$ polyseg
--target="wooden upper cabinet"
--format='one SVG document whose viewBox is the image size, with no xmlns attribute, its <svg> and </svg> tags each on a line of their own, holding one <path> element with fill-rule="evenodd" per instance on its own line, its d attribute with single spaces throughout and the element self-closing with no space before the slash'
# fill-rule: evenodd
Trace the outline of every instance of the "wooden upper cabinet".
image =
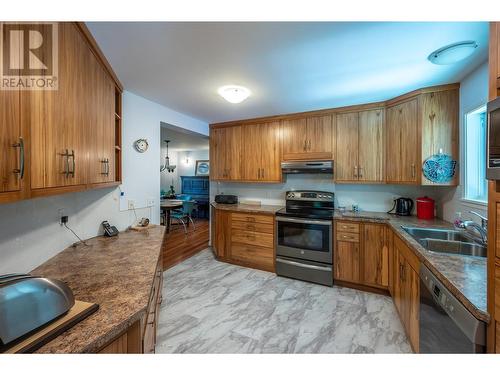
<svg viewBox="0 0 500 375">
<path fill-rule="evenodd" d="M 284 160 L 307 159 L 307 122 L 305 118 L 300 118 L 298 119 L 286 120 L 282 121 L 282 138 L 283 158 Z"/>
<path fill-rule="evenodd" d="M 428 93 L 420 95 L 420 112 L 422 137 L 421 144 L 422 142 L 421 164 L 429 157 L 441 153 L 449 155 L 458 162 L 459 158 L 458 140 L 459 120 L 459 89 Z M 440 185 L 458 185 L 458 173 L 455 173 L 454 179 L 446 183 L 440 183 Z M 422 175 L 422 185 L 433 185 L 435 184 Z"/>
<path fill-rule="evenodd" d="M 260 181 L 267 182 L 281 182 L 281 175 L 280 156 L 281 158 L 280 126 L 280 122 L 275 122 L 271 123 L 263 124 L 259 125 L 260 131 L 260 138 L 258 138 L 260 142 L 261 156 L 260 167 L 261 165 Z"/>
<path fill-rule="evenodd" d="M 384 109 L 376 109 L 372 110 L 359 112 L 358 139 L 358 177 L 359 181 L 380 183 L 384 181 Z"/>
<path fill-rule="evenodd" d="M 0 90 L 0 108 L 9 108 L 9 110 L 4 110 L 0 111 L 0 203 L 2 200 L 2 193 L 11 192 L 20 192 L 24 176 L 23 165 L 24 141 L 22 138 L 22 131 L 20 113 L 20 91 L 8 91 Z"/>
<path fill-rule="evenodd" d="M 419 138 L 417 103 L 417 98 L 416 98 L 388 108 L 387 110 L 386 149 L 386 179 L 387 183 L 406 183 L 413 184 L 417 183 L 420 174 L 420 170 L 417 162 L 419 158 Z"/>
<path fill-rule="evenodd" d="M 262 129 L 260 124 L 252 124 L 248 125 L 242 125 L 242 153 L 241 174 L 242 180 L 249 181 L 259 181 L 262 171 L 262 166 L 261 161 L 263 157 L 261 144 L 264 140 L 261 133 Z"/>
<path fill-rule="evenodd" d="M 92 132 L 91 141 L 89 145 L 89 183 L 101 183 L 115 181 L 115 127 L 114 94 L 115 88 L 113 82 L 96 59 L 92 56 L 90 49 L 89 51 L 87 71 L 92 80 L 87 89 L 89 90 L 88 110 L 89 115 L 86 119 L 92 121 L 93 126 L 88 125 Z"/>
<path fill-rule="evenodd" d="M 364 284 L 380 288 L 387 288 L 389 285 L 389 254 L 387 229 L 385 225 L 364 223 L 362 226 L 363 230 L 362 240 L 363 238 L 362 250 L 363 254 L 362 259 L 363 268 L 362 272 Z"/>
<path fill-rule="evenodd" d="M 333 118 L 330 114 L 325 116 L 311 116 L 311 117 L 287 120 L 282 120 L 282 134 L 283 160 L 329 160 L 333 159 L 334 139 L 335 135 L 334 130 Z"/>
<path fill-rule="evenodd" d="M 334 174 L 336 182 L 357 182 L 357 181 L 378 183 L 384 180 L 383 170 L 384 150 L 383 146 L 384 144 L 383 133 L 384 129 L 384 114 L 383 109 L 376 109 L 364 111 L 338 114 L 336 117 L 336 127 L 337 131 L 336 140 L 336 150 Z"/>
<path fill-rule="evenodd" d="M 357 112 L 352 113 L 338 114 L 336 117 L 336 149 L 334 169 L 334 177 L 336 181 L 358 181 L 358 121 L 359 117 Z"/>
<path fill-rule="evenodd" d="M 242 143 L 242 126 L 228 126 L 230 127 L 216 128 L 212 129 L 210 139 L 211 137 L 211 150 L 212 164 L 214 167 L 211 172 L 211 178 L 215 180 L 241 180 L 241 157 L 243 144 Z"/>
<path fill-rule="evenodd" d="M 87 97 L 85 88 L 88 83 L 88 77 L 82 73 L 86 68 L 86 55 L 88 48 L 82 36 L 73 23 L 60 23 L 58 31 L 59 39 L 59 47 L 58 90 L 30 91 L 26 94 L 29 105 L 27 112 L 30 119 L 31 129 L 31 185 L 32 189 L 60 187 L 85 184 L 87 180 L 88 158 L 88 127 L 91 122 L 87 120 L 86 104 Z"/>
</svg>

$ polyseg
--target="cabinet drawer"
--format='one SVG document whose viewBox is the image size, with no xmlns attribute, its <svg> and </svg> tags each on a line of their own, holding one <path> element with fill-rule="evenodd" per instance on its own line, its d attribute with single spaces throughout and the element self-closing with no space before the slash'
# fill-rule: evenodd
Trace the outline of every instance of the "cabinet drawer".
<svg viewBox="0 0 500 375">
<path fill-rule="evenodd" d="M 355 242 L 359 242 L 359 233 L 341 232 L 337 232 L 336 235 L 336 240 L 339 241 Z"/>
<path fill-rule="evenodd" d="M 243 243 L 233 243 L 231 247 L 231 258 L 235 260 L 254 264 L 254 265 L 268 269 L 272 269 L 274 260 L 274 253 L 272 248 L 262 247 L 247 244 Z"/>
<path fill-rule="evenodd" d="M 237 242 L 252 245 L 265 247 L 272 248 L 274 247 L 274 238 L 273 234 L 265 233 L 250 232 L 245 230 L 233 229 L 231 233 L 231 242 Z"/>
<path fill-rule="evenodd" d="M 354 233 L 359 233 L 360 231 L 360 227 L 359 223 L 346 222 L 338 221 L 336 227 L 336 229 L 337 231 Z"/>
<path fill-rule="evenodd" d="M 274 222 L 274 216 L 270 215 L 258 215 L 254 214 L 236 213 L 232 213 L 232 220 L 237 221 L 248 222 L 252 223 L 273 224 Z"/>
<path fill-rule="evenodd" d="M 271 222 L 271 224 L 267 224 L 255 222 L 239 221 L 232 221 L 231 225 L 232 229 L 237 229 L 247 231 L 272 234 L 274 233 L 274 226 Z"/>
</svg>

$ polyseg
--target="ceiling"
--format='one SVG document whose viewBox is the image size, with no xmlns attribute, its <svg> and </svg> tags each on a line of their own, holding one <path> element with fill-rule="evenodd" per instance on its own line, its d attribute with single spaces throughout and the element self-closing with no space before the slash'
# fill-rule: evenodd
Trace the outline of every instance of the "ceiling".
<svg viewBox="0 0 500 375">
<path fill-rule="evenodd" d="M 169 150 L 176 151 L 184 151 L 205 150 L 209 149 L 209 140 L 208 136 L 203 135 L 168 124 L 164 123 L 161 123 L 161 142 L 163 146 L 165 140 L 170 140 L 169 146 Z"/>
<path fill-rule="evenodd" d="M 200 23 L 90 22 L 88 26 L 127 90 L 191 116 L 210 123 L 262 116 L 297 112 L 384 100 L 421 87 L 459 81 L 487 59 L 488 27 L 487 22 L 449 22 L 423 23 L 379 22 L 277 23 Z M 443 46 L 462 40 L 475 40 L 480 45 L 472 56 L 457 64 L 445 66 L 432 65 L 426 58 L 431 52 Z M 252 96 L 241 104 L 228 103 L 217 94 L 217 87 L 227 84 L 244 85 L 252 91 Z"/>
</svg>

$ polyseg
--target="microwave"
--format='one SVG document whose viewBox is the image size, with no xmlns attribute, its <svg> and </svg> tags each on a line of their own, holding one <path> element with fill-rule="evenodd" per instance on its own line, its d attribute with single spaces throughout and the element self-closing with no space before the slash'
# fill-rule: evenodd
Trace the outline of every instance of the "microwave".
<svg viewBox="0 0 500 375">
<path fill-rule="evenodd" d="M 486 178 L 490 180 L 500 180 L 500 96 L 487 104 L 487 118 L 488 120 L 487 133 L 486 172 Z"/>
</svg>

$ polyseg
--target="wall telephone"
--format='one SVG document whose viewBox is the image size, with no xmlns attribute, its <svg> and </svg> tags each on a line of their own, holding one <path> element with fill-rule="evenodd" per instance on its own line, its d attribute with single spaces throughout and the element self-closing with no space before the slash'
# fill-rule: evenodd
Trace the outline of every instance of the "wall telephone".
<svg viewBox="0 0 500 375">
<path fill-rule="evenodd" d="M 102 225 L 104 229 L 104 236 L 110 237 L 117 236 L 119 232 L 117 228 L 115 226 L 111 226 L 108 222 L 109 221 L 104 221 L 103 220 Z"/>
</svg>

